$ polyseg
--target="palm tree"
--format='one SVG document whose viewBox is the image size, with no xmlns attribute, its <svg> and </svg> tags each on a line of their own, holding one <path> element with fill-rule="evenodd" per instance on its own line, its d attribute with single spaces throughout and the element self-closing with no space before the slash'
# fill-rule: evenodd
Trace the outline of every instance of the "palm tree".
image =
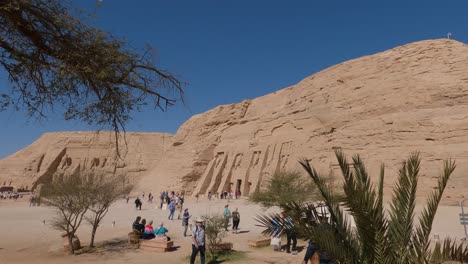
<svg viewBox="0 0 468 264">
<path fill-rule="evenodd" d="M 266 208 L 275 206 L 279 206 L 293 201 L 298 202 L 303 202 L 317 198 L 318 196 L 317 188 L 310 178 L 304 176 L 300 171 L 294 170 L 289 171 L 287 170 L 279 170 L 273 174 L 273 176 L 264 183 L 265 188 L 259 189 L 257 190 L 248 197 L 249 201 L 253 203 L 257 203 Z"/>
<path fill-rule="evenodd" d="M 339 263 L 363 263 L 367 264 L 380 263 L 397 264 L 420 263 L 441 263 L 446 260 L 453 260 L 468 263 L 468 251 L 462 244 L 446 239 L 441 247 L 440 243 L 431 248 L 430 234 L 435 215 L 443 193 L 449 179 L 456 166 L 454 162 L 449 160 L 444 162 L 443 171 L 437 186 L 430 195 L 419 219 L 415 222 L 415 204 L 420 165 L 420 157 L 418 152 L 410 154 L 409 158 L 403 162 L 388 210 L 384 208 L 383 198 L 384 166 L 381 167 L 378 185 L 374 186 L 371 182 L 370 177 L 359 155 L 354 155 L 350 165 L 343 152 L 338 148 L 335 152 L 343 177 L 343 193 L 338 194 L 314 168 L 304 159 L 299 162 L 315 183 L 330 214 L 330 219 L 324 219 L 313 204 L 292 202 L 282 205 L 286 212 L 293 220 L 291 224 L 279 221 L 279 216 L 274 214 L 259 216 L 257 220 L 261 226 L 265 227 L 264 234 L 271 234 L 278 232 L 278 223 L 281 229 L 294 228 L 306 239 L 312 239 L 325 251 Z M 355 227 L 351 224 L 354 219 Z"/>
</svg>

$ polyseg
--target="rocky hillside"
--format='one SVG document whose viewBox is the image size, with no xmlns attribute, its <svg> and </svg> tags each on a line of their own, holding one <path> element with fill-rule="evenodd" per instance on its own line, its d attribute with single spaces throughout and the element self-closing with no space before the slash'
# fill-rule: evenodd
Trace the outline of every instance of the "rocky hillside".
<svg viewBox="0 0 468 264">
<path fill-rule="evenodd" d="M 205 113 L 194 116 L 181 126 L 175 135 L 128 133 L 128 153 L 139 153 L 125 156 L 125 167 L 119 163 L 111 164 L 106 159 L 113 150 L 107 134 L 94 141 L 92 134 L 68 133 L 48 134 L 29 147 L 0 162 L 0 179 L 32 183 L 57 175 L 74 173 L 78 170 L 96 168 L 105 173 L 131 173 L 140 183 L 138 189 L 155 192 L 165 189 L 185 190 L 193 194 L 239 189 L 246 195 L 259 187 L 278 169 L 300 169 L 297 159 L 306 158 L 323 173 L 339 173 L 332 149 L 341 148 L 348 154 L 361 153 L 371 173 L 376 174 L 382 161 L 387 169 L 385 187 L 389 190 L 396 176 L 398 167 L 411 151 L 420 151 L 423 159 L 419 197 L 425 197 L 434 187 L 444 159 L 451 158 L 456 159 L 458 166 L 445 194 L 444 203 L 453 203 L 468 195 L 468 177 L 465 173 L 468 168 L 468 66 L 468 46 L 455 40 L 440 39 L 416 42 L 379 53 L 341 63 L 306 78 L 295 85 L 261 97 L 235 104 L 219 106 Z M 46 139 L 53 143 L 41 143 Z"/>
<path fill-rule="evenodd" d="M 116 156 L 115 139 L 113 132 L 59 132 L 45 134 L 31 145 L 4 159 L 0 160 L 0 183 L 14 186 L 18 188 L 24 187 L 33 188 L 39 184 L 47 182 L 55 178 L 81 175 L 85 177 L 104 177 L 116 175 L 126 175 L 128 181 L 133 183 L 139 180 L 142 175 L 159 162 L 167 146 L 171 144 L 172 135 L 160 133 L 126 133 L 119 143 L 120 158 Z"/>
<path fill-rule="evenodd" d="M 386 188 L 391 187 L 402 160 L 412 151 L 420 151 L 423 159 L 420 197 L 424 197 L 434 186 L 442 166 L 442 160 L 449 158 L 456 159 L 458 167 L 449 184 L 444 202 L 452 203 L 468 195 L 468 177 L 465 173 L 468 167 L 468 62 L 468 47 L 464 44 L 453 40 L 439 39 L 413 43 L 373 55 L 351 60 L 334 66 L 306 78 L 295 85 L 255 99 L 236 104 L 219 106 L 205 113 L 194 116 L 180 127 L 162 163 L 145 179 L 145 183 L 152 182 L 155 189 L 161 181 L 174 187 L 181 186 L 196 193 L 217 192 L 227 189 L 239 189 L 246 194 L 253 191 L 277 169 L 300 169 L 297 160 L 306 157 L 324 173 L 338 172 L 332 149 L 340 147 L 349 154 L 360 153 L 369 166 L 370 172 L 377 174 L 380 163 L 385 162 L 387 173 Z"/>
</svg>

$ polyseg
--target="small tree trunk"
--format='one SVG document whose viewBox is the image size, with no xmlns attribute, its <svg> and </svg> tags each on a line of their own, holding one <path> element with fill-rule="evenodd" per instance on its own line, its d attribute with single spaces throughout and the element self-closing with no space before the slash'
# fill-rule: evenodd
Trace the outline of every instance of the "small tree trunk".
<svg viewBox="0 0 468 264">
<path fill-rule="evenodd" d="M 69 253 L 72 255 L 74 255 L 73 238 L 74 234 L 69 233 L 68 235 L 69 249 Z"/>
<path fill-rule="evenodd" d="M 92 230 L 91 238 L 90 247 L 94 247 L 94 244 L 95 236 L 98 226 L 98 224 L 94 224 Z"/>
</svg>

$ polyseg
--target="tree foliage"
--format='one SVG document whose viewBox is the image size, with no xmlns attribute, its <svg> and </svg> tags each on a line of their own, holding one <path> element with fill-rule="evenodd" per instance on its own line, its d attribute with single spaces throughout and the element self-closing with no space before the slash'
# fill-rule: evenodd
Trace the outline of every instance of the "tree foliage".
<svg viewBox="0 0 468 264">
<path fill-rule="evenodd" d="M 344 179 L 342 187 L 345 194 L 338 195 L 318 172 L 305 160 L 299 161 L 317 186 L 330 214 L 330 220 L 323 219 L 314 204 L 291 202 L 284 206 L 288 215 L 292 217 L 294 226 L 302 237 L 315 241 L 321 248 L 340 263 L 418 263 L 441 263 L 448 260 L 454 260 L 464 263 L 468 262 L 468 252 L 464 246 L 458 242 L 447 239 L 442 244 L 431 245 L 430 236 L 434 219 L 437 209 L 450 176 L 455 169 L 455 163 L 451 161 L 445 161 L 442 173 L 437 186 L 430 195 L 419 219 L 415 219 L 415 204 L 420 165 L 420 158 L 419 153 L 412 153 L 407 160 L 403 162 L 388 210 L 384 208 L 383 199 L 384 166 L 381 167 L 378 184 L 374 186 L 363 162 L 359 156 L 355 155 L 350 164 L 341 150 L 336 150 L 335 153 Z M 260 216 L 257 220 L 266 228 L 264 232 L 270 234 L 276 232 L 278 214 Z M 280 228 L 287 228 L 283 223 L 279 222 Z"/>
<path fill-rule="evenodd" d="M 224 227 L 225 221 L 224 216 L 220 215 L 206 215 L 202 217 L 205 222 L 205 233 L 209 251 L 211 259 L 215 259 L 220 252 L 220 246 L 222 243 L 222 239 L 227 235 L 225 229 L 225 225 Z"/>
<path fill-rule="evenodd" d="M 6 71 L 11 88 L 0 92 L 0 111 L 10 107 L 26 109 L 31 116 L 44 117 L 48 109 L 64 109 L 65 120 L 76 119 L 81 120 L 91 125 L 97 125 L 104 128 L 109 127 L 118 132 L 130 118 L 130 113 L 147 105 L 158 107 L 164 110 L 182 97 L 182 83 L 170 73 L 154 66 L 149 47 L 141 54 L 126 46 L 125 41 L 120 40 L 108 33 L 84 24 L 67 0 L 2 0 L 0 4 L 0 65 Z"/>
<path fill-rule="evenodd" d="M 99 226 L 102 220 L 106 215 L 111 205 L 127 194 L 132 190 L 133 186 L 129 185 L 122 186 L 122 182 L 126 179 L 121 179 L 124 177 L 118 177 L 114 178 L 95 181 L 89 184 L 89 191 L 92 195 L 90 199 L 88 207 L 89 213 L 84 219 L 92 226 L 91 238 L 89 247 L 93 247 L 96 233 Z"/>
<path fill-rule="evenodd" d="M 256 191 L 249 196 L 249 201 L 260 204 L 265 207 L 279 206 L 293 201 L 300 202 L 307 201 L 317 196 L 317 189 L 309 178 L 304 177 L 300 171 L 291 171 L 283 170 L 274 173 L 271 179 L 267 180 L 263 188 Z"/>
<path fill-rule="evenodd" d="M 87 222 L 92 226 L 90 247 L 93 247 L 96 233 L 102 220 L 106 215 L 111 205 L 130 192 L 133 186 L 129 185 L 122 186 L 122 177 L 104 179 L 88 177 L 71 176 L 61 179 L 56 179 L 51 182 L 44 185 L 41 190 L 41 195 L 46 205 L 55 209 L 56 213 L 52 220 L 52 228 L 64 232 L 67 236 L 70 248 L 70 253 L 74 254 L 74 249 L 72 245 L 72 241 L 83 220 Z"/>
<path fill-rule="evenodd" d="M 53 217 L 51 226 L 55 229 L 63 232 L 67 235 L 70 253 L 74 254 L 74 249 L 72 241 L 85 215 L 88 210 L 92 195 L 88 185 L 84 183 L 77 177 L 70 177 L 59 181 L 58 180 L 43 186 L 41 190 L 41 197 L 43 198 L 46 205 L 52 207 L 56 212 L 55 216 Z"/>
</svg>

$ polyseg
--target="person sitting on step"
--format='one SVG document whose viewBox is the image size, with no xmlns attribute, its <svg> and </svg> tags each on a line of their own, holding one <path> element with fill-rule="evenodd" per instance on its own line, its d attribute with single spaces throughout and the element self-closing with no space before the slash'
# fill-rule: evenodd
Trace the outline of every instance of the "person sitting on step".
<svg viewBox="0 0 468 264">
<path fill-rule="evenodd" d="M 162 221 L 159 227 L 159 228 L 154 229 L 154 234 L 156 237 L 156 239 L 159 239 L 165 241 L 170 241 L 170 236 L 169 238 L 166 234 L 168 231 L 169 230 L 165 227 L 163 222 Z"/>
</svg>

